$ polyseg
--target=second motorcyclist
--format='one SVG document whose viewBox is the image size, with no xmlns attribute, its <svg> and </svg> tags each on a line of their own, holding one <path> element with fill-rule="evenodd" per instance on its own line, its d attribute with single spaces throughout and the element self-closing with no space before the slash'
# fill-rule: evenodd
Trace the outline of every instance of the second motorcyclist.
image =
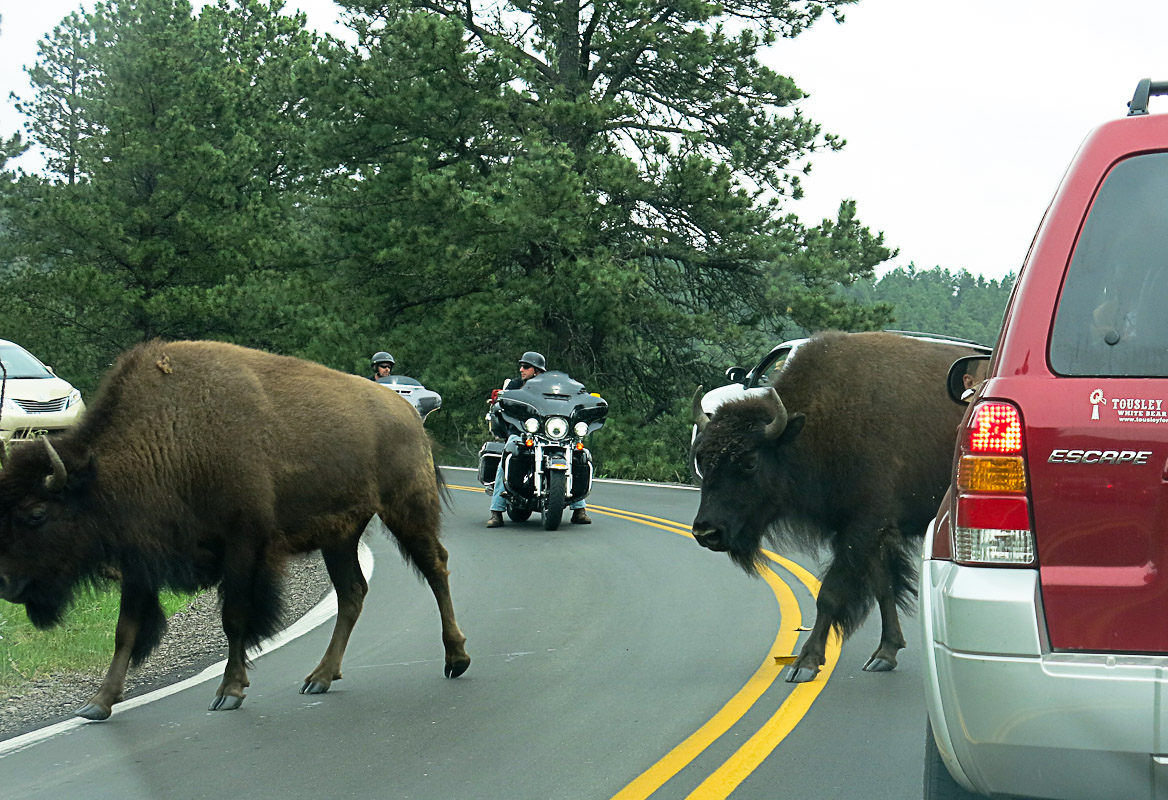
<svg viewBox="0 0 1168 800">
<path fill-rule="evenodd" d="M 371 356 L 371 364 L 373 373 L 370 377 L 371 380 L 376 381 L 390 376 L 394 367 L 395 361 L 392 355 L 386 351 L 380 351 Z"/>
<path fill-rule="evenodd" d="M 513 390 L 521 388 L 528 380 L 546 371 L 546 361 L 543 355 L 534 351 L 526 351 L 518 361 L 519 377 L 506 379 L 503 384 L 503 390 Z M 489 518 L 486 524 L 488 528 L 500 527 L 504 525 L 503 511 L 507 508 L 503 497 L 504 483 L 503 461 L 501 458 L 495 478 Z M 591 524 L 591 518 L 586 514 L 586 501 L 582 498 L 570 503 L 569 507 L 573 512 L 570 521 L 575 524 Z M 520 440 L 519 432 L 512 430 L 495 430 L 496 435 L 506 436 L 508 442 Z"/>
</svg>

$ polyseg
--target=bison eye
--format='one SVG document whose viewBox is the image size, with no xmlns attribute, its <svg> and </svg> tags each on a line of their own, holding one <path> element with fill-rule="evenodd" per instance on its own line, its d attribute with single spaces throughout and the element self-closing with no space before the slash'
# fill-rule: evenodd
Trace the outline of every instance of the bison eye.
<svg viewBox="0 0 1168 800">
<path fill-rule="evenodd" d="M 750 453 L 741 458 L 740 467 L 743 472 L 748 474 L 756 472 L 758 468 L 758 457 L 756 453 Z"/>
<path fill-rule="evenodd" d="M 19 521 L 28 527 L 38 527 L 43 524 L 47 517 L 47 510 L 42 504 L 28 508 L 18 514 Z"/>
</svg>

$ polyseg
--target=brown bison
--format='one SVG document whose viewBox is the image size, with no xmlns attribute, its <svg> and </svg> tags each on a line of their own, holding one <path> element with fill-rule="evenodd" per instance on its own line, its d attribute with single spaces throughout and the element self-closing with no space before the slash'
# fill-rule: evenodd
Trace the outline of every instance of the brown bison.
<svg viewBox="0 0 1168 800">
<path fill-rule="evenodd" d="M 471 663 L 455 618 L 448 582 L 447 553 L 438 538 L 444 485 L 432 458 L 430 439 L 410 403 L 376 383 L 313 363 L 223 343 L 153 341 L 126 351 L 106 375 L 94 401 L 76 427 L 56 438 L 13 447 L 0 473 L 0 598 L 24 605 L 31 623 L 42 629 L 60 621 L 79 585 L 120 574 L 121 598 L 113 659 L 99 690 L 76 714 L 94 721 L 109 718 L 113 705 L 122 700 L 127 667 L 145 659 L 158 644 L 167 624 L 157 596 L 163 587 L 189 592 L 217 585 L 222 605 L 222 623 L 229 645 L 227 667 L 210 709 L 238 709 L 249 686 L 247 650 L 278 630 L 281 619 L 280 576 L 288 555 L 320 550 L 338 597 L 338 617 L 323 659 L 305 679 L 301 692 L 324 693 L 341 675 L 342 657 L 368 588 L 358 562 L 358 541 L 374 513 L 390 528 L 405 558 L 429 583 L 440 610 L 447 677 L 460 676 Z"/>
<path fill-rule="evenodd" d="M 951 363 L 975 349 L 888 333 L 828 333 L 814 337 L 797 349 L 768 393 L 724 403 L 710 418 L 700 408 L 700 389 L 694 399 L 694 416 L 700 432 L 694 444 L 694 457 L 702 476 L 700 506 L 691 528 L 695 540 L 708 549 L 725 552 L 748 573 L 757 572 L 764 538 L 778 545 L 817 550 L 826 545 L 831 557 L 818 595 L 816 623 L 787 676 L 787 682 L 811 681 L 823 665 L 828 634 L 834 626 L 846 637 L 859 627 L 876 600 L 883 624 L 879 646 L 863 667 L 870 672 L 895 669 L 898 650 L 905 646 L 897 609 L 912 606 L 921 539 L 948 486 L 957 429 L 965 408 L 949 398 L 945 382 Z"/>
</svg>

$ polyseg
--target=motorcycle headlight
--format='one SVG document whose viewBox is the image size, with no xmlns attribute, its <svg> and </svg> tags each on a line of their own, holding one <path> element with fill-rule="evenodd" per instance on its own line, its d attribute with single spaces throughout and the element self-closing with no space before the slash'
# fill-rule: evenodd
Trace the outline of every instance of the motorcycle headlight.
<svg viewBox="0 0 1168 800">
<path fill-rule="evenodd" d="M 574 432 L 577 437 L 582 437 L 586 435 L 588 431 L 588 424 L 582 421 L 576 423 L 574 427 Z"/>
<path fill-rule="evenodd" d="M 524 423 L 524 429 L 530 433 L 535 433 L 539 427 L 539 420 L 533 417 L 527 419 Z"/>
<path fill-rule="evenodd" d="M 545 431 L 550 438 L 557 440 L 562 438 L 568 433 L 568 421 L 561 417 L 550 417 L 545 424 Z"/>
</svg>

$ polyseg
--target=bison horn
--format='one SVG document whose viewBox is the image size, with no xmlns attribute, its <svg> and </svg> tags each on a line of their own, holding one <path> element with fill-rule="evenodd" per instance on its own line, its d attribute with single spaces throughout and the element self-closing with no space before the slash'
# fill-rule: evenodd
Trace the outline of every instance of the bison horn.
<svg viewBox="0 0 1168 800">
<path fill-rule="evenodd" d="M 711 419 L 703 410 L 701 401 L 703 394 L 702 390 L 703 388 L 700 384 L 694 394 L 692 405 L 692 412 L 695 423 L 699 432 L 703 431 Z"/>
<path fill-rule="evenodd" d="M 49 441 L 47 437 L 40 437 L 43 442 L 52 466 L 52 474 L 46 477 L 44 483 L 45 489 L 51 492 L 57 492 L 64 488 L 67 476 L 66 470 L 62 460 Z"/>
<path fill-rule="evenodd" d="M 774 439 L 781 435 L 785 429 L 787 425 L 788 414 L 777 392 L 772 387 L 766 396 L 767 400 L 774 406 L 774 416 L 771 421 L 767 423 L 764 429 L 764 437 L 767 439 Z"/>
</svg>

